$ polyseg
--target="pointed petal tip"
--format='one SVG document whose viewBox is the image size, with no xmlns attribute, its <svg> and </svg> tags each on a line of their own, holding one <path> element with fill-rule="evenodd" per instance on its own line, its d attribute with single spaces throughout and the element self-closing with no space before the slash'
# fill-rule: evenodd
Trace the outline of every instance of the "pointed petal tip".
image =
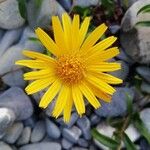
<svg viewBox="0 0 150 150">
<path fill-rule="evenodd" d="M 95 108 L 95 109 L 99 109 L 101 106 L 100 102 L 98 107 L 97 105 Z"/>
<path fill-rule="evenodd" d="M 64 16 L 71 17 L 67 14 L 69 13 L 64 12 L 63 14 L 62 12 L 62 17 L 66 17 Z"/>
<path fill-rule="evenodd" d="M 29 52 L 34 52 L 26 49 L 25 48 L 22 52 L 22 54 L 25 54 Z"/>
<path fill-rule="evenodd" d="M 57 119 L 59 116 L 55 110 L 53 110 L 52 115 L 53 117 Z"/>
<path fill-rule="evenodd" d="M 43 32 L 41 31 L 46 32 L 44 31 L 42 31 L 44 30 L 39 27 L 38 26 L 35 30 L 35 33 L 38 34 L 41 32 Z"/>
<path fill-rule="evenodd" d="M 15 62 L 15 65 L 22 65 L 22 60 L 19 60 Z"/>
<path fill-rule="evenodd" d="M 105 24 L 107 23 L 103 23 L 100 25 L 105 27 L 107 28 L 109 27 Z"/>
<path fill-rule="evenodd" d="M 123 80 L 122 79 L 118 79 L 120 80 L 118 84 L 122 84 L 123 82 Z"/>
<path fill-rule="evenodd" d="M 17 60 L 15 63 L 15 65 L 19 65 Z"/>
<path fill-rule="evenodd" d="M 40 27 L 37 27 L 35 30 L 35 31 L 42 30 Z"/>
<path fill-rule="evenodd" d="M 65 124 L 69 124 L 70 120 L 64 119 L 63 119 Z"/>
<path fill-rule="evenodd" d="M 41 108 L 46 109 L 48 107 L 46 106 L 40 101 L 39 106 Z"/>
</svg>

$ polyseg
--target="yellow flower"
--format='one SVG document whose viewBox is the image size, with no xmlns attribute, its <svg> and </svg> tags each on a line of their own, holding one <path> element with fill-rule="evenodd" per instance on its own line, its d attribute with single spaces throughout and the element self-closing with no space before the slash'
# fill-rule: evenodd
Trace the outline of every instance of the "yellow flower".
<svg viewBox="0 0 150 150">
<path fill-rule="evenodd" d="M 36 71 L 29 72 L 24 74 L 24 80 L 35 80 L 27 86 L 25 90 L 28 94 L 32 94 L 49 87 L 45 94 L 43 96 L 39 104 L 40 107 L 45 108 L 50 104 L 55 97 L 57 97 L 52 115 L 57 118 L 62 112 L 66 123 L 70 120 L 71 112 L 73 105 L 75 105 L 76 110 L 80 116 L 85 113 L 85 98 L 96 109 L 101 106 L 98 97 L 106 102 L 111 102 L 111 97 L 116 90 L 108 84 L 119 84 L 123 81 L 105 72 L 111 72 L 120 69 L 121 65 L 117 63 L 113 62 L 106 62 L 110 59 L 119 54 L 119 50 L 117 47 L 109 48 L 116 40 L 117 38 L 113 36 L 107 38 L 101 41 L 98 41 L 102 36 L 107 29 L 107 25 L 103 24 L 97 27 L 91 34 L 87 36 L 87 33 L 90 22 L 90 17 L 86 17 L 80 27 L 79 15 L 74 15 L 73 21 L 65 12 L 62 16 L 62 24 L 57 16 L 52 16 L 52 23 L 54 34 L 54 41 L 40 28 L 36 28 L 35 32 L 41 42 L 46 48 L 49 51 L 53 54 L 53 57 L 49 56 L 35 52 L 24 50 L 23 53 L 26 56 L 34 60 L 20 60 L 16 62 L 16 64 L 26 66 L 30 68 L 36 69 Z"/>
</svg>

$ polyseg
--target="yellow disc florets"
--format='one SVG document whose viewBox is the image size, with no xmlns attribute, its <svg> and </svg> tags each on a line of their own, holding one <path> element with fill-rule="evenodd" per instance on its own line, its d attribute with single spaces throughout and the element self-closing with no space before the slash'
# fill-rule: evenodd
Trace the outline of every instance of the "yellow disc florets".
<svg viewBox="0 0 150 150">
<path fill-rule="evenodd" d="M 71 85 L 79 82 L 83 79 L 84 75 L 84 73 L 85 67 L 84 67 L 80 57 L 71 55 L 64 55 L 60 57 L 59 57 L 57 61 L 56 70 L 56 75 L 65 83 Z"/>
</svg>

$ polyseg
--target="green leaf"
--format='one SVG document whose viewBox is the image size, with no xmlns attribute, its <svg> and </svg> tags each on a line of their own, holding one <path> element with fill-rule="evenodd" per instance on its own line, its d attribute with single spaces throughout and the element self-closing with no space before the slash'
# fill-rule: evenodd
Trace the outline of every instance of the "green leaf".
<svg viewBox="0 0 150 150">
<path fill-rule="evenodd" d="M 40 40 L 38 38 L 34 37 L 29 37 L 28 39 L 31 41 L 36 42 L 40 42 Z"/>
<path fill-rule="evenodd" d="M 146 5 L 139 10 L 137 14 L 137 15 L 141 13 L 149 13 L 150 11 L 150 4 L 149 4 L 147 5 Z"/>
<path fill-rule="evenodd" d="M 122 128 L 123 124 L 124 124 L 125 118 L 110 118 L 107 120 L 108 122 L 111 126 L 119 129 Z"/>
<path fill-rule="evenodd" d="M 120 144 L 118 142 L 113 139 L 111 139 L 111 138 L 101 134 L 95 129 L 92 129 L 92 136 L 95 137 L 93 138 L 97 140 L 104 145 L 110 148 L 115 148 Z"/>
<path fill-rule="evenodd" d="M 150 21 L 140 21 L 142 22 L 138 22 L 137 21 L 136 26 L 141 26 L 150 27 Z"/>
<path fill-rule="evenodd" d="M 127 0 L 123 0 L 123 4 L 127 9 L 129 5 L 129 1 Z"/>
<path fill-rule="evenodd" d="M 27 13 L 26 4 L 26 0 L 18 0 L 18 4 L 20 15 L 25 19 L 27 19 Z"/>
<path fill-rule="evenodd" d="M 42 0 L 35 0 L 35 6 L 36 4 L 37 8 L 41 8 L 40 7 L 42 3 Z"/>
<path fill-rule="evenodd" d="M 133 118 L 133 123 L 138 130 L 141 134 L 142 135 L 146 138 L 150 145 L 150 134 L 148 130 L 145 126 L 139 115 L 139 113 L 135 113 L 134 117 Z"/>
<path fill-rule="evenodd" d="M 125 94 L 127 98 L 127 111 L 130 117 L 131 117 L 133 110 L 133 101 L 131 95 L 130 95 L 127 93 L 125 93 Z"/>
<path fill-rule="evenodd" d="M 73 12 L 78 13 L 76 14 L 80 14 L 80 15 L 83 20 L 86 16 L 90 16 L 91 12 L 91 11 L 90 7 L 86 7 L 76 6 L 73 8 Z"/>
<path fill-rule="evenodd" d="M 112 0 L 101 0 L 102 5 L 106 7 L 111 6 L 109 5 L 114 5 L 114 1 Z"/>
<path fill-rule="evenodd" d="M 135 145 L 134 144 L 130 139 L 126 133 L 124 132 L 123 136 L 124 136 L 123 140 L 127 150 L 137 150 Z"/>
<path fill-rule="evenodd" d="M 115 4 L 114 0 L 101 0 L 101 5 L 106 9 L 105 14 L 109 17 L 110 17 L 114 14 L 115 8 Z M 106 13 L 107 11 L 107 15 Z"/>
</svg>

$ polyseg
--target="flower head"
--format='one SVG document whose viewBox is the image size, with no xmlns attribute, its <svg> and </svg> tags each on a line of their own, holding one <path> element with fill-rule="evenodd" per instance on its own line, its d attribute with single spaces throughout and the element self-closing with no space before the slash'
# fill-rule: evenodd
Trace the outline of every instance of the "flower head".
<svg viewBox="0 0 150 150">
<path fill-rule="evenodd" d="M 48 89 L 43 96 L 39 104 L 40 107 L 45 108 L 50 104 L 56 96 L 56 101 L 52 115 L 57 118 L 62 112 L 66 123 L 70 120 L 71 112 L 73 105 L 75 105 L 76 110 L 80 116 L 85 113 L 85 99 L 96 109 L 101 106 L 98 98 L 103 100 L 106 102 L 111 102 L 111 97 L 116 90 L 109 84 L 119 84 L 123 81 L 105 72 L 111 72 L 117 70 L 121 68 L 120 64 L 114 62 L 106 61 L 110 59 L 119 54 L 119 50 L 117 47 L 109 48 L 115 42 L 117 38 L 113 36 L 107 38 L 101 41 L 98 41 L 107 29 L 107 25 L 103 24 L 97 27 L 91 34 L 87 36 L 87 33 L 90 22 L 90 18 L 86 17 L 80 27 L 79 15 L 74 15 L 73 21 L 65 12 L 62 16 L 62 24 L 57 16 L 52 16 L 52 23 L 54 34 L 54 41 L 40 28 L 36 28 L 35 32 L 41 42 L 53 55 L 49 56 L 35 52 L 24 50 L 23 54 L 32 60 L 20 60 L 16 62 L 16 64 L 26 66 L 30 68 L 36 69 L 36 70 L 24 74 L 24 80 L 35 80 L 27 86 L 25 90 L 28 94 L 32 94 L 44 89 L 48 87 Z"/>
</svg>

